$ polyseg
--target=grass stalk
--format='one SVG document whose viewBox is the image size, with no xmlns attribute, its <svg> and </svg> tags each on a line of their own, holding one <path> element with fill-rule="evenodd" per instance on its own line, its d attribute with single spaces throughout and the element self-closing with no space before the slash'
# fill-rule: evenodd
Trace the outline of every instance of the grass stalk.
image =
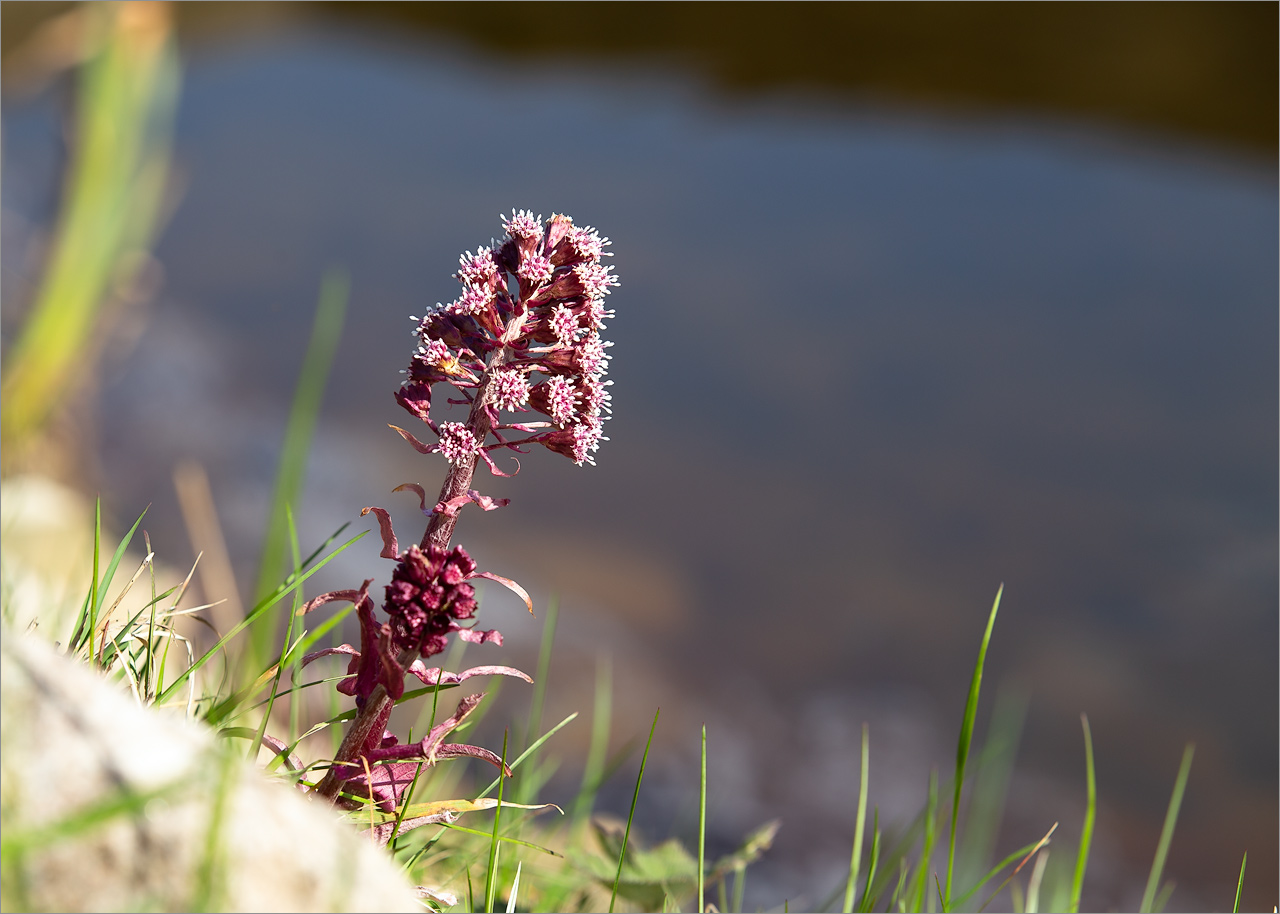
<svg viewBox="0 0 1280 914">
<path fill-rule="evenodd" d="M 609 906 L 609 914 L 613 914 L 614 907 L 620 882 L 629 841 L 629 836 L 650 748 L 660 712 L 660 708 L 655 711 L 655 715 L 642 757 L 625 829 Z"/>
<path fill-rule="evenodd" d="M 924 831 L 916 890 L 912 902 L 909 906 L 912 910 L 923 911 L 928 909 L 928 878 L 936 837 L 938 794 L 938 778 L 936 770 L 932 770 L 930 775 L 924 822 Z"/>
<path fill-rule="evenodd" d="M 858 908 L 859 912 L 870 912 L 875 902 L 875 896 L 873 892 L 873 885 L 879 860 L 881 834 L 878 824 L 878 807 L 873 811 L 873 825 L 872 842 L 870 852 L 867 878 L 861 901 Z"/>
<path fill-rule="evenodd" d="M 1240 904 L 1247 861 L 1247 851 L 1243 856 L 1232 910 L 1233 914 L 1237 914 Z"/>
<path fill-rule="evenodd" d="M 850 914 L 853 908 L 855 889 L 860 867 L 867 801 L 869 762 L 869 736 L 868 725 L 864 722 L 862 728 L 861 749 L 860 785 L 853 844 L 850 863 L 848 880 L 846 884 L 843 909 L 844 914 Z"/>
<path fill-rule="evenodd" d="M 494 820 L 486 878 L 485 914 L 492 914 L 497 886 L 498 839 L 505 778 L 503 773 L 506 767 L 507 745 L 507 734 L 504 730 L 504 739 L 499 778 L 497 804 L 494 809 Z"/>
<path fill-rule="evenodd" d="M 974 727 L 985 659 L 1003 590 L 1001 583 L 994 600 L 983 637 L 970 686 L 957 750 L 955 782 L 951 816 L 946 883 L 942 905 L 944 910 L 950 910 L 957 824 L 964 778 Z"/>
<path fill-rule="evenodd" d="M 1194 744 L 1189 743 L 1185 748 L 1164 822 L 1152 866 L 1139 910 L 1143 914 L 1149 914 L 1155 909 L 1156 894 L 1162 875 L 1188 778 L 1194 753 Z"/>
<path fill-rule="evenodd" d="M 528 724 L 524 736 L 522 749 L 526 748 L 536 733 L 540 730 L 552 649 L 558 621 L 558 600 L 554 595 L 548 599 L 546 615 L 544 620 L 530 709 Z"/>
<path fill-rule="evenodd" d="M 1050 851 L 1045 847 L 1038 854 L 1028 881 L 1027 895 L 1024 908 L 1025 914 L 1037 914 L 1039 907 L 1040 890 Z"/>
<path fill-rule="evenodd" d="M 1094 827 L 1096 811 L 1096 788 L 1094 758 L 1091 731 L 1087 716 L 1082 713 L 1081 719 L 1084 738 L 1086 765 L 1086 808 L 1073 879 L 1070 909 L 1071 914 L 1079 911 L 1082 888 Z"/>
<path fill-rule="evenodd" d="M 305 477 L 307 460 L 332 362 L 342 333 L 349 283 L 345 272 L 331 267 L 323 277 L 311 333 L 296 387 L 285 432 L 261 555 L 254 600 L 261 601 L 272 592 L 283 568 L 287 541 L 287 506 L 299 504 Z M 272 653 L 276 626 L 272 620 L 262 617 L 250 630 L 248 648 L 251 669 Z"/>
<path fill-rule="evenodd" d="M 698 851 L 698 873 L 697 878 L 698 914 L 702 914 L 705 910 L 705 852 L 707 775 L 706 770 L 706 727 L 704 723 L 701 733 L 700 775 L 699 794 Z"/>
<path fill-rule="evenodd" d="M 579 792 L 574 802 L 573 819 L 575 824 L 585 821 L 591 814 L 597 792 L 602 784 L 610 733 L 612 704 L 611 689 L 612 684 L 611 663 L 607 655 L 601 655 L 597 664 L 597 675 L 590 745 Z"/>
</svg>

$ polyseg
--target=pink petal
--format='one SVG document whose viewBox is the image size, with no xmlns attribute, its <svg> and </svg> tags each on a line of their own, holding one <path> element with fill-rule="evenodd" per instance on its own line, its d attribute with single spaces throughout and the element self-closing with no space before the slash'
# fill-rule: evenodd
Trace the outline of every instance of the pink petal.
<svg viewBox="0 0 1280 914">
<path fill-rule="evenodd" d="M 309 601 L 298 611 L 297 615 L 304 615 L 321 606 L 330 602 L 343 601 L 359 605 L 360 601 L 367 598 L 366 590 L 373 579 L 367 579 L 359 590 L 350 589 L 334 591 L 323 594 Z"/>
<path fill-rule="evenodd" d="M 302 659 L 300 665 L 301 669 L 312 662 L 325 656 L 336 654 L 341 654 L 352 655 L 356 657 L 360 657 L 360 652 L 349 644 L 344 644 L 337 647 L 328 648 L 306 654 Z"/>
<path fill-rule="evenodd" d="M 414 483 L 407 483 L 396 487 L 392 492 L 398 492 L 404 490 L 409 490 L 413 491 L 419 496 L 420 502 L 420 508 L 423 514 L 431 514 L 426 505 L 426 493 L 421 485 Z"/>
<path fill-rule="evenodd" d="M 457 631 L 460 638 L 465 641 L 478 644 L 491 642 L 501 646 L 502 642 L 502 635 L 496 630 L 479 630 L 471 628 L 459 628 Z"/>
<path fill-rule="evenodd" d="M 518 595 L 525 603 L 530 613 L 533 614 L 533 608 L 531 599 L 527 592 L 517 583 L 514 581 L 491 572 L 473 572 L 467 579 L 478 577 L 494 581 L 508 588 Z"/>
<path fill-rule="evenodd" d="M 439 450 L 438 444 L 429 446 L 424 444 L 408 431 L 393 425 L 388 426 L 399 434 L 420 453 L 425 454 L 430 454 Z"/>
<path fill-rule="evenodd" d="M 426 668 L 422 660 L 416 660 L 407 671 L 415 676 L 427 686 L 442 685 L 456 685 L 474 676 L 503 675 L 516 677 L 532 683 L 532 679 L 526 674 L 519 670 L 508 666 L 490 665 L 473 667 L 459 673 L 444 671 L 438 668 Z"/>
<path fill-rule="evenodd" d="M 379 521 L 384 547 L 380 554 L 382 557 L 395 560 L 399 558 L 398 543 L 389 514 L 386 510 L 379 507 L 364 507 L 361 512 L 361 517 L 371 512 L 375 513 Z"/>
</svg>

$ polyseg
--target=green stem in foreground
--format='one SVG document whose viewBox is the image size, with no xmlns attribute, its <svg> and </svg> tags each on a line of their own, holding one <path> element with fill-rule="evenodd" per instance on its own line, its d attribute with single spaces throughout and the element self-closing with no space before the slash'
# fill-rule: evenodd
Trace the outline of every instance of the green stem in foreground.
<svg viewBox="0 0 1280 914">
<path fill-rule="evenodd" d="M 1185 748 L 1157 848 L 1152 867 L 1139 910 L 1145 914 L 1154 910 L 1157 889 L 1159 885 L 1189 774 L 1194 752 L 1194 744 L 1189 743 Z"/>
<path fill-rule="evenodd" d="M 707 779 L 706 772 L 706 728 L 704 723 L 702 728 L 701 739 L 701 755 L 699 811 L 698 846 L 698 876 L 697 880 L 698 898 L 698 904 L 697 911 L 701 914 L 705 911 L 704 893 L 705 889 L 705 848 Z"/>
<path fill-rule="evenodd" d="M 854 838 L 848 881 L 846 885 L 843 910 L 844 914 L 852 912 L 855 889 L 860 867 L 865 823 L 869 761 L 868 725 L 864 722 L 862 729 L 861 752 L 860 787 Z"/>
<path fill-rule="evenodd" d="M 1003 590 L 1001 583 L 992 606 L 971 682 L 958 746 L 951 818 L 946 883 L 941 905 L 944 911 L 950 910 L 957 824 L 965 770 L 972 738 L 985 659 Z"/>
</svg>

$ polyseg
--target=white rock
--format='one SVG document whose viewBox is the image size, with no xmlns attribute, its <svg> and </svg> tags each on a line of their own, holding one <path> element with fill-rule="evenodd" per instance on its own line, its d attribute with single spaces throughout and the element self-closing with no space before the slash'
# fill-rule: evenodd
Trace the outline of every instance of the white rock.
<svg viewBox="0 0 1280 914">
<path fill-rule="evenodd" d="M 152 910 L 297 911 L 422 911 L 416 892 L 386 854 L 339 820 L 337 812 L 254 770 L 199 723 L 138 705 L 129 695 L 38 638 L 6 631 L 0 641 L 0 803 L 6 847 L 4 909 L 81 911 Z M 17 843 L 112 798 L 136 798 L 129 806 L 96 826 L 11 854 Z"/>
</svg>

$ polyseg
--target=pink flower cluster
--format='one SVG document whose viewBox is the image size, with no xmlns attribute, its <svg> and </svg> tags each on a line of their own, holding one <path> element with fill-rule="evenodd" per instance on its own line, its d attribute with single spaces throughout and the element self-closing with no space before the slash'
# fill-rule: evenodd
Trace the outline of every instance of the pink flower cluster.
<svg viewBox="0 0 1280 914">
<path fill-rule="evenodd" d="M 575 226 L 569 216 L 553 215 L 546 222 L 523 209 L 504 219 L 505 237 L 462 257 L 456 277 L 463 287 L 458 299 L 438 306 L 417 322 L 418 345 L 396 400 L 407 410 L 424 421 L 440 439 L 434 446 L 423 445 L 401 429 L 401 433 L 422 452 L 440 452 L 452 465 L 481 458 L 497 473 L 489 451 L 506 447 L 521 452 L 524 445 L 540 444 L 579 463 L 591 463 L 602 439 L 603 423 L 610 413 L 607 342 L 599 336 L 613 312 L 604 306 L 605 297 L 618 282 L 610 266 L 601 264 L 609 241 L 592 228 Z M 444 382 L 458 391 L 463 399 L 448 402 L 471 405 L 468 421 L 435 423 L 430 414 L 433 385 Z M 504 420 L 503 413 L 522 413 L 534 410 L 548 418 L 531 422 Z"/>
</svg>

